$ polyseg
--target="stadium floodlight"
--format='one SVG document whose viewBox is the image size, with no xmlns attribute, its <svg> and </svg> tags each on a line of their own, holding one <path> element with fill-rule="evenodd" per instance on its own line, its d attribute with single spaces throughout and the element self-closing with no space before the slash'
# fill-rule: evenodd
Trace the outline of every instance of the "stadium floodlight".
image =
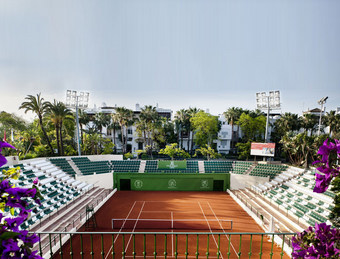
<svg viewBox="0 0 340 259">
<path fill-rule="evenodd" d="M 257 109 L 263 110 L 267 110 L 266 130 L 265 131 L 265 141 L 267 144 L 268 140 L 268 134 L 269 116 L 270 110 L 277 110 L 281 109 L 280 96 L 280 91 L 269 91 L 269 95 L 268 96 L 266 92 L 260 92 L 256 93 L 256 97 Z"/>
<path fill-rule="evenodd" d="M 319 105 L 321 106 L 320 111 L 319 121 L 318 130 L 318 136 L 320 135 L 321 129 L 321 122 L 322 118 L 323 106 L 326 102 L 328 98 L 328 96 L 321 98 L 318 102 Z"/>
<path fill-rule="evenodd" d="M 77 93 L 77 91 L 71 90 L 67 90 L 66 95 L 66 106 L 71 108 L 75 108 L 76 112 L 76 118 L 77 136 L 77 140 L 78 156 L 81 156 L 80 141 L 79 126 L 79 122 L 78 109 L 84 109 L 88 108 L 89 97 L 89 93 L 87 92 L 80 92 L 78 96 Z"/>
</svg>

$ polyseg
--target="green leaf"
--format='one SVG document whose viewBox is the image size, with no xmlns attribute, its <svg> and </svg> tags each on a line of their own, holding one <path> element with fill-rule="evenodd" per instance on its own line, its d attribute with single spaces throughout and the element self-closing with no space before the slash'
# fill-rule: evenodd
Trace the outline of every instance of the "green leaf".
<svg viewBox="0 0 340 259">
<path fill-rule="evenodd" d="M 12 239 L 18 236 L 20 233 L 14 232 L 6 232 L 0 235 L 0 239 L 1 241 L 4 240 Z"/>
</svg>

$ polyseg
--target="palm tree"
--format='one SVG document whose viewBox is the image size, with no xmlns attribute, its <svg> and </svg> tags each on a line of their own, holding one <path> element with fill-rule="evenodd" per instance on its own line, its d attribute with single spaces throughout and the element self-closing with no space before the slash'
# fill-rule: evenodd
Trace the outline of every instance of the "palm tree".
<svg viewBox="0 0 340 259">
<path fill-rule="evenodd" d="M 301 122 L 302 126 L 305 130 L 307 133 L 309 129 L 311 131 L 310 135 L 312 135 L 318 123 L 318 120 L 316 115 L 310 114 L 304 114 L 301 118 Z"/>
<path fill-rule="evenodd" d="M 332 133 L 338 133 L 340 128 L 340 114 L 335 114 L 337 113 L 333 110 L 331 111 L 326 113 L 326 114 L 323 118 L 323 122 L 324 124 L 329 126 L 329 135 L 332 136 Z"/>
<path fill-rule="evenodd" d="M 58 151 L 58 155 L 64 155 L 63 144 L 63 136 L 62 132 L 63 126 L 63 122 L 66 120 L 71 120 L 75 119 L 73 118 L 71 110 L 66 107 L 64 103 L 55 101 L 54 99 L 54 103 L 48 103 L 48 110 L 47 112 L 49 116 L 51 121 L 54 125 L 55 126 L 57 143 Z"/>
<path fill-rule="evenodd" d="M 188 121 L 187 125 L 188 135 L 188 150 L 187 150 L 189 153 L 189 142 L 191 143 L 190 152 L 191 155 L 193 155 L 193 147 L 194 131 L 192 129 L 191 123 L 190 119 L 196 115 L 196 114 L 201 110 L 195 107 L 191 107 L 187 110 L 188 114 Z M 191 138 L 190 140 L 190 136 L 191 134 Z"/>
<path fill-rule="evenodd" d="M 230 123 L 232 131 L 231 142 L 231 148 L 234 148 L 235 143 L 234 142 L 234 127 L 233 127 L 239 119 L 241 114 L 241 112 L 240 108 L 235 107 L 231 107 L 225 112 L 223 114 L 225 117 L 229 125 Z"/>
<path fill-rule="evenodd" d="M 295 131 L 300 129 L 300 121 L 297 114 L 287 113 L 286 113 L 280 117 L 275 123 L 275 128 L 280 131 L 281 135 L 285 135 L 287 132 L 291 131 Z"/>
<path fill-rule="evenodd" d="M 97 130 L 102 134 L 102 129 L 110 124 L 110 119 L 111 121 L 110 115 L 103 113 L 97 113 L 95 116 L 94 120 L 94 124 L 95 124 Z"/>
<path fill-rule="evenodd" d="M 186 129 L 187 123 L 188 125 L 189 116 L 188 111 L 186 109 L 182 109 L 178 111 L 177 111 L 175 115 L 175 122 L 176 120 L 178 127 L 179 125 L 179 131 L 181 139 L 181 143 L 180 146 L 183 150 L 183 133 Z"/>
<path fill-rule="evenodd" d="M 34 113 L 38 116 L 39 122 L 40 127 L 43 133 L 45 139 L 50 149 L 52 154 L 54 153 L 52 145 L 44 127 L 43 122 L 43 117 L 47 110 L 48 106 L 48 102 L 44 102 L 44 99 L 40 96 L 41 94 L 40 92 L 36 97 L 32 95 L 28 95 L 28 96 L 24 98 L 28 101 L 22 103 L 19 108 L 20 109 L 25 109 L 25 114 L 29 111 L 33 112 Z"/>
<path fill-rule="evenodd" d="M 117 114 L 113 113 L 112 115 L 111 113 L 111 122 L 109 126 L 108 125 L 108 129 L 112 130 L 113 131 L 112 136 L 112 138 L 114 146 L 114 153 L 116 153 L 116 131 L 118 128 L 118 118 Z"/>
<path fill-rule="evenodd" d="M 124 107 L 118 107 L 114 110 L 116 110 L 117 120 L 121 128 L 121 134 L 122 148 L 122 152 L 125 153 L 126 153 L 127 145 L 127 132 L 128 126 L 132 124 L 134 119 L 134 116 L 133 111 Z M 126 132 L 124 134 L 124 128 Z"/>
<path fill-rule="evenodd" d="M 79 118 L 79 122 L 81 138 L 81 143 L 84 144 L 83 139 L 83 124 L 84 126 L 86 125 L 90 122 L 90 118 L 87 113 L 80 109 L 79 110 L 78 116 Z"/>
</svg>

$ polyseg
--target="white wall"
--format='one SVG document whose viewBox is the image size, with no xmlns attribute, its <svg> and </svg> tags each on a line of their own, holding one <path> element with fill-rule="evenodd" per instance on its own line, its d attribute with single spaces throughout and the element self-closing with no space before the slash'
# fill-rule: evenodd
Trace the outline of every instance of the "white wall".
<svg viewBox="0 0 340 259">
<path fill-rule="evenodd" d="M 99 187 L 108 189 L 113 188 L 113 174 L 111 173 L 107 173 L 105 174 L 96 174 L 84 176 L 80 176 L 76 175 L 76 180 L 77 180 L 89 183 Z"/>
<path fill-rule="evenodd" d="M 8 159 L 7 160 L 7 163 L 3 166 L 9 166 L 18 164 L 20 161 L 19 162 L 19 157 L 17 156 L 9 156 L 4 158 Z"/>
<path fill-rule="evenodd" d="M 109 154 L 105 155 L 88 155 L 83 157 L 88 157 L 90 161 L 95 161 L 112 160 L 123 160 L 123 155 L 116 155 Z"/>
<path fill-rule="evenodd" d="M 241 189 L 249 187 L 252 185 L 256 185 L 266 183 L 264 182 L 269 182 L 269 177 L 260 177 L 247 175 L 231 174 L 230 181 L 230 189 L 233 190 Z"/>
</svg>

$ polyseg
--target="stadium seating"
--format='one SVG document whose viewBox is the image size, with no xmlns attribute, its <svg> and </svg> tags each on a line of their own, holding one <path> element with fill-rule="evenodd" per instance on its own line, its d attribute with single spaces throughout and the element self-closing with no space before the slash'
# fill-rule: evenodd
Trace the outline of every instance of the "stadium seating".
<svg viewBox="0 0 340 259">
<path fill-rule="evenodd" d="M 262 195 L 267 199 L 283 207 L 293 215 L 295 215 L 300 221 L 304 221 L 308 225 L 314 225 L 316 221 L 319 223 L 327 221 L 330 210 L 334 207 L 332 205 L 335 194 L 328 190 L 324 193 L 315 193 L 313 190 L 315 183 L 315 178 L 314 176 L 315 172 L 311 171 L 306 171 L 305 173 L 297 175 L 283 182 L 271 185 L 269 184 L 265 186 L 263 185 L 254 188 L 258 191 L 263 192 Z M 283 173 L 283 177 L 287 176 L 287 174 Z"/>
<path fill-rule="evenodd" d="M 72 157 L 71 159 L 75 164 L 83 175 L 90 175 L 95 173 L 98 174 L 107 173 L 111 171 L 109 161 L 91 161 L 86 157 Z"/>
<path fill-rule="evenodd" d="M 255 168 L 253 169 L 249 175 L 254 176 L 264 177 L 268 177 L 269 176 L 271 180 L 272 179 L 277 175 L 281 173 L 288 168 L 286 165 L 280 165 L 262 164 L 257 164 Z"/>
<path fill-rule="evenodd" d="M 235 161 L 233 164 L 232 170 L 231 173 L 240 174 L 245 174 L 247 171 L 253 164 L 253 162 L 241 161 Z"/>
<path fill-rule="evenodd" d="M 27 209 L 32 210 L 30 219 L 21 225 L 22 229 L 26 229 L 41 221 L 45 217 L 71 201 L 82 193 L 93 187 L 93 185 L 77 181 L 46 160 L 42 159 L 38 159 L 26 164 L 15 165 L 15 167 L 20 166 L 22 171 L 19 180 L 12 180 L 14 184 L 18 187 L 26 188 L 31 187 L 35 178 L 39 178 L 39 190 L 44 198 L 41 202 L 41 206 L 31 202 Z M 7 169 L 10 167 L 1 167 L 1 173 L 3 169 Z"/>
<path fill-rule="evenodd" d="M 55 159 L 50 158 L 51 163 L 52 163 L 57 166 L 63 171 L 69 174 L 70 175 L 74 176 L 76 173 L 68 162 L 65 158 L 53 158 Z"/>
<path fill-rule="evenodd" d="M 233 162 L 231 161 L 204 161 L 205 174 L 206 173 L 229 173 L 232 171 L 233 167 Z"/>
<path fill-rule="evenodd" d="M 145 173 L 198 173 L 199 171 L 198 165 L 198 161 L 190 161 L 192 160 L 187 161 L 187 168 L 185 169 L 158 169 L 158 161 L 156 160 L 149 160 L 147 161 L 146 162 Z"/>
<path fill-rule="evenodd" d="M 140 162 L 139 160 L 112 160 L 114 161 L 110 161 L 113 166 L 113 171 L 116 172 L 139 172 Z"/>
</svg>

